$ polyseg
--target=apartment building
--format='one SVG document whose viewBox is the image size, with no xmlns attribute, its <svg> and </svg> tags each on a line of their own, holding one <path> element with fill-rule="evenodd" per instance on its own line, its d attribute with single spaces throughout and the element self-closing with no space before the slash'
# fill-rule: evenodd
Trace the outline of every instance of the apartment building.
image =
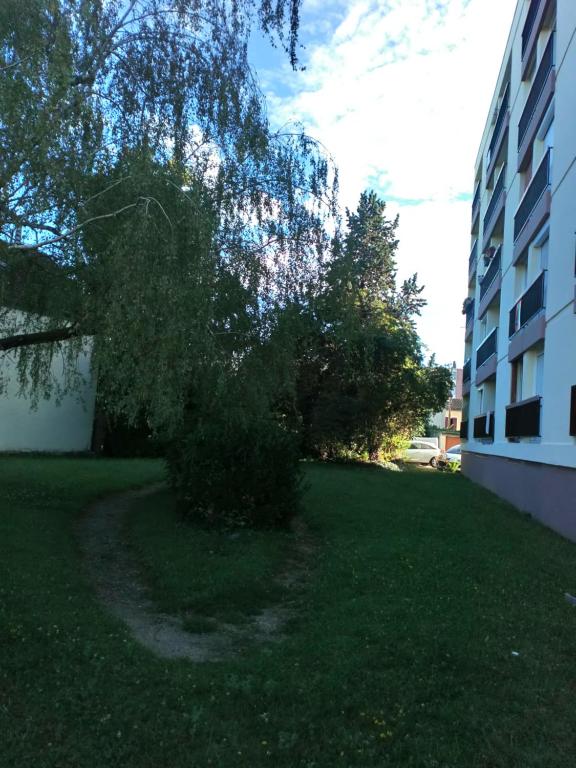
<svg viewBox="0 0 576 768">
<path fill-rule="evenodd" d="M 475 171 L 467 295 L 462 312 L 466 315 L 462 437 L 464 452 L 462 466 L 464 473 L 564 535 L 576 540 L 576 9 L 576 0 L 518 0 L 508 41 L 477 158 Z"/>
</svg>

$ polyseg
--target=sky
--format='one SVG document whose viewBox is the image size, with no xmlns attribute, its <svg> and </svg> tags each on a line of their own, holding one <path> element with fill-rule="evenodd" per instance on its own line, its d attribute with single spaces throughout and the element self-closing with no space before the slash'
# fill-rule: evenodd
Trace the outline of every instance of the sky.
<svg viewBox="0 0 576 768">
<path fill-rule="evenodd" d="M 471 248 L 470 225 L 474 166 L 517 0 L 302 0 L 299 59 L 304 70 L 293 72 L 285 55 L 260 42 L 251 48 L 251 57 L 268 104 L 269 116 L 273 127 L 299 120 L 308 134 L 319 140 L 333 157 L 339 169 L 342 206 L 355 210 L 361 191 L 373 188 L 387 203 L 387 215 L 399 215 L 398 279 L 403 279 L 416 272 L 428 303 L 417 325 L 428 356 L 434 353 L 438 362 L 462 364 L 464 348 L 464 318 L 460 311 L 467 292 L 468 256 Z"/>
</svg>

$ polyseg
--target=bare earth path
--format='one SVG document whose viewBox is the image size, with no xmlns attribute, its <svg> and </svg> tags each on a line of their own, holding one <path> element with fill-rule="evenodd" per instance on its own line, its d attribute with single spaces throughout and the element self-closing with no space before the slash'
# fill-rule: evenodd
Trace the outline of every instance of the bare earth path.
<svg viewBox="0 0 576 768">
<path fill-rule="evenodd" d="M 295 609 L 290 604 L 277 604 L 262 611 L 245 627 L 214 622 L 214 631 L 207 633 L 192 633 L 182 629 L 182 620 L 178 617 L 161 613 L 150 599 L 138 564 L 123 537 L 124 517 L 133 504 L 161 490 L 161 484 L 99 500 L 89 508 L 79 524 L 78 535 L 87 566 L 99 598 L 112 613 L 127 624 L 136 640 L 160 657 L 174 659 L 186 659 L 196 662 L 216 661 L 231 658 L 248 645 L 282 639 L 282 630 L 288 620 L 295 615 Z M 295 526 L 295 545 L 278 580 L 287 588 L 296 588 L 306 578 L 309 562 L 315 547 L 304 525 L 300 523 Z"/>
</svg>

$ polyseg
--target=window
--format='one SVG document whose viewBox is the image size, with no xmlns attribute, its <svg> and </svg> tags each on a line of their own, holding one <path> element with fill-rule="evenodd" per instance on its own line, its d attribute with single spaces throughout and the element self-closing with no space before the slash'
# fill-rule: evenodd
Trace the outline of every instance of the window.
<svg viewBox="0 0 576 768">
<path fill-rule="evenodd" d="M 547 151 L 554 147 L 554 104 L 552 103 L 544 117 L 533 144 L 532 160 L 531 164 L 533 173 L 536 171 Z"/>
<path fill-rule="evenodd" d="M 539 262 L 540 270 L 546 270 L 548 267 L 549 245 L 549 240 L 548 238 L 540 245 L 538 249 L 539 253 Z"/>
<path fill-rule="evenodd" d="M 511 403 L 522 401 L 522 392 L 523 388 L 522 384 L 523 374 L 523 358 L 522 356 L 511 362 Z"/>
<path fill-rule="evenodd" d="M 535 395 L 543 395 L 543 387 L 544 365 L 544 353 L 540 353 L 536 359 L 535 384 Z"/>
</svg>

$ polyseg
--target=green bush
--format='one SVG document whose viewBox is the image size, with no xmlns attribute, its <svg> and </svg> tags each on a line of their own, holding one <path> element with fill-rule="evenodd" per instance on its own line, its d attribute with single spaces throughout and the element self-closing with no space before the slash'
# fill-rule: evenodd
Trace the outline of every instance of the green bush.
<svg viewBox="0 0 576 768">
<path fill-rule="evenodd" d="M 301 489 L 301 477 L 296 438 L 272 420 L 262 418 L 246 423 L 226 423 L 223 419 L 201 424 L 177 441 L 169 453 L 168 464 L 173 484 L 180 497 L 184 514 L 197 521 L 211 526 L 273 528 L 287 526 L 298 509 Z"/>
</svg>

